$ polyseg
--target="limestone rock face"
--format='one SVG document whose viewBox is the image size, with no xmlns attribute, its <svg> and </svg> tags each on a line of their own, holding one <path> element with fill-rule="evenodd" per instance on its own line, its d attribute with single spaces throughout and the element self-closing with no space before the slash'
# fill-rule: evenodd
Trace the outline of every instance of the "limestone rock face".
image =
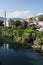
<svg viewBox="0 0 43 65">
<path fill-rule="evenodd" d="M 43 49 L 43 44 L 41 47 L 42 51 Z"/>
<path fill-rule="evenodd" d="M 32 48 L 39 49 L 40 49 L 40 46 L 38 45 L 33 45 Z"/>
</svg>

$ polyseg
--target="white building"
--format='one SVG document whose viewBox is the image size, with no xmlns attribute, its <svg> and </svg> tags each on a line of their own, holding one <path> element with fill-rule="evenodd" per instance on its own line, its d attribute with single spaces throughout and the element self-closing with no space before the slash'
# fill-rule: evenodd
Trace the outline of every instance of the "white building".
<svg viewBox="0 0 43 65">
<path fill-rule="evenodd" d="M 36 29 L 39 31 L 43 31 L 43 21 L 38 21 L 38 26 L 40 26 L 40 29 Z"/>
<path fill-rule="evenodd" d="M 7 20 L 6 16 L 6 12 L 5 10 L 4 17 L 4 24 L 3 22 L 4 26 L 10 27 L 11 26 L 11 22 L 9 18 Z"/>
<path fill-rule="evenodd" d="M 11 22 L 9 18 L 6 20 L 6 25 L 4 26 L 10 27 L 11 26 Z"/>
<path fill-rule="evenodd" d="M 43 21 L 38 21 L 38 25 L 42 27 L 43 27 Z"/>
</svg>

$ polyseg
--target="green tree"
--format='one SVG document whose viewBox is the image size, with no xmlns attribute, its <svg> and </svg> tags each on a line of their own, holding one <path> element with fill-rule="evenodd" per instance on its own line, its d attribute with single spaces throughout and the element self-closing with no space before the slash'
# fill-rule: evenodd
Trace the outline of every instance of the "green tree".
<svg viewBox="0 0 43 65">
<path fill-rule="evenodd" d="M 43 15 L 40 15 L 39 17 L 39 21 L 43 21 Z"/>
<path fill-rule="evenodd" d="M 28 24 L 27 21 L 24 20 L 22 23 L 22 28 L 25 29 L 26 29 Z"/>
</svg>

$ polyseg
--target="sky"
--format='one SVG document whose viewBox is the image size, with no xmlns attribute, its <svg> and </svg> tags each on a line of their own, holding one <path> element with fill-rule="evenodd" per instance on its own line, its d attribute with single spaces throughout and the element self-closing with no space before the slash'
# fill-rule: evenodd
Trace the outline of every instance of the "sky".
<svg viewBox="0 0 43 65">
<path fill-rule="evenodd" d="M 7 17 L 10 18 L 8 17 L 13 18 L 26 18 L 31 17 L 35 15 L 43 14 L 43 0 L 0 0 L 0 16 L 4 16 L 4 11 L 6 11 L 6 17 Z"/>
</svg>

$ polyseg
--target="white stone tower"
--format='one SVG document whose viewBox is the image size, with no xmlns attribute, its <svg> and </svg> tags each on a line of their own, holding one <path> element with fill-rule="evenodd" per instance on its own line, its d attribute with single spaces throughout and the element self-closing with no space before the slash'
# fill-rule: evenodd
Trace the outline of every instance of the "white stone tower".
<svg viewBox="0 0 43 65">
<path fill-rule="evenodd" d="M 4 13 L 4 26 L 6 26 L 6 10 Z"/>
<path fill-rule="evenodd" d="M 6 10 L 4 13 L 4 26 L 7 27 L 11 26 L 11 22 L 8 17 L 7 19 L 6 17 Z"/>
</svg>

